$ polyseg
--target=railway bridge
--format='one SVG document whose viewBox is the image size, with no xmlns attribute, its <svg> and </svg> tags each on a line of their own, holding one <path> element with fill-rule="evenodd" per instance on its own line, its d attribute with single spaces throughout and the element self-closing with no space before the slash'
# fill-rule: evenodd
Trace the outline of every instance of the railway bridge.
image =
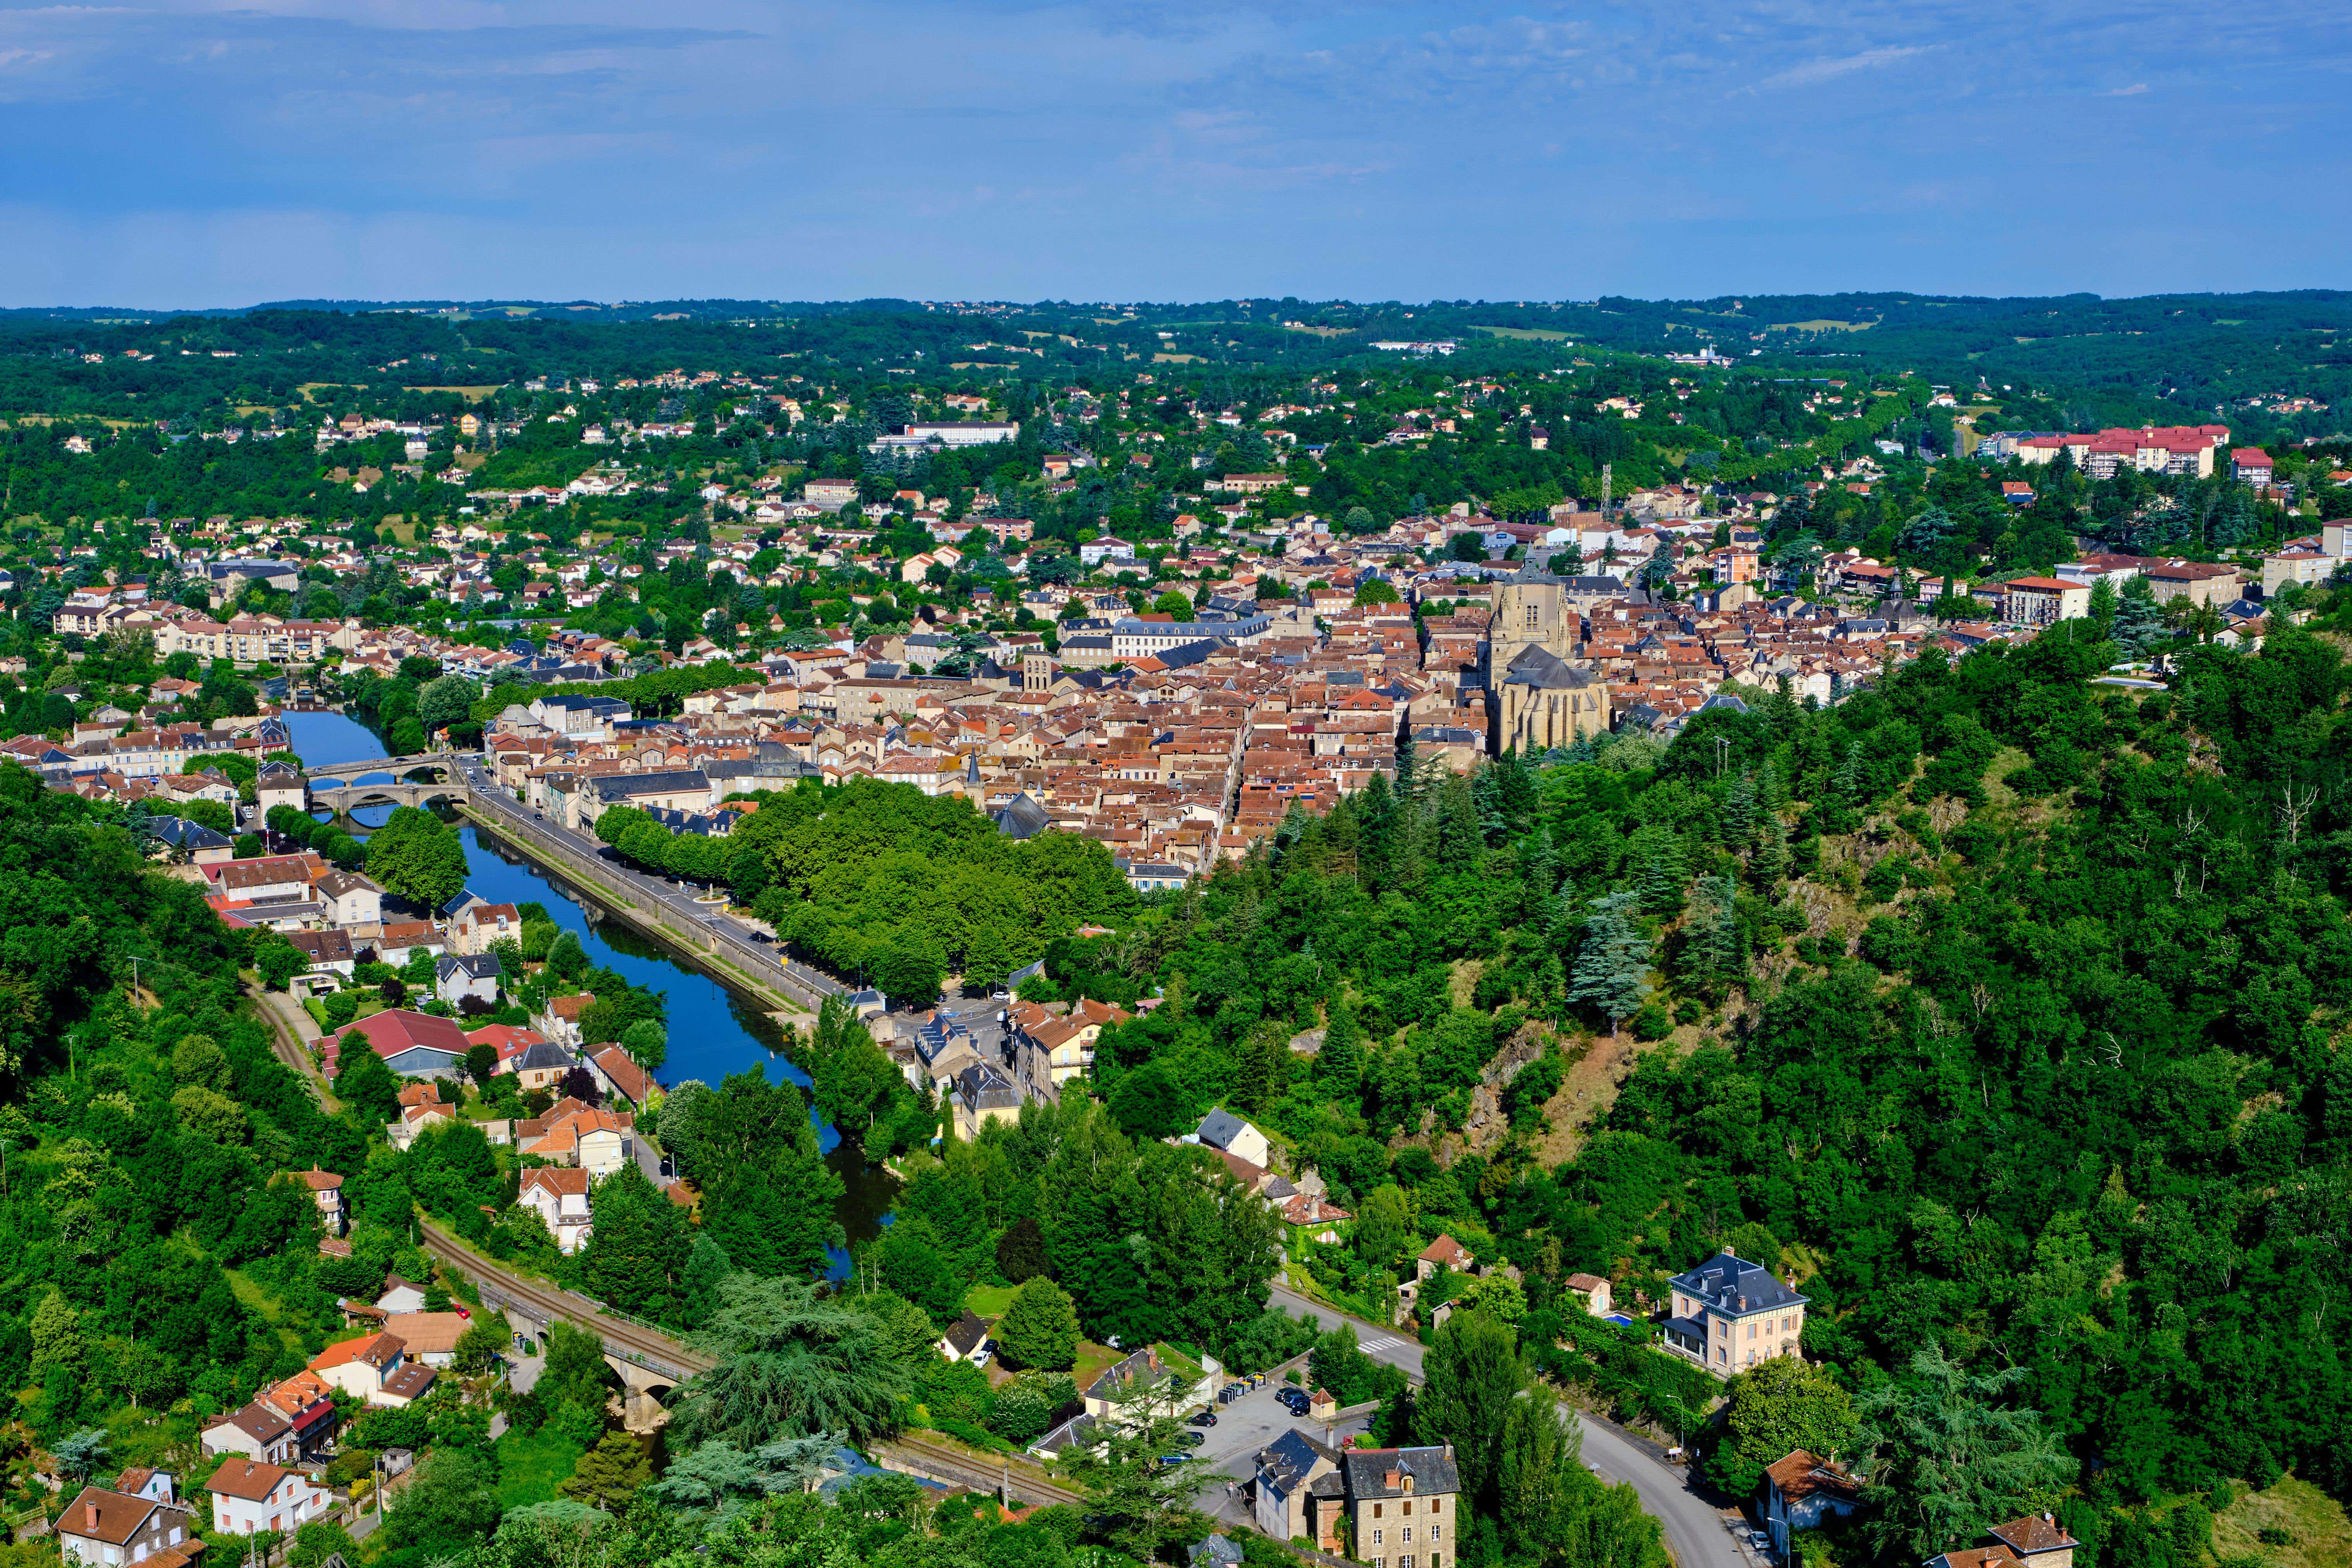
<svg viewBox="0 0 2352 1568">
<path fill-rule="evenodd" d="M 446 1268 L 473 1280 L 485 1310 L 503 1310 L 519 1330 L 528 1321 L 542 1339 L 551 1321 L 560 1319 L 601 1337 L 607 1363 L 625 1384 L 624 1422 L 629 1430 L 642 1433 L 660 1425 L 666 1415 L 666 1399 L 681 1383 L 716 1364 L 714 1359 L 692 1350 L 655 1328 L 617 1313 L 587 1297 L 512 1273 L 471 1251 L 439 1224 L 419 1219 L 420 1235 L 425 1249 Z"/>
</svg>

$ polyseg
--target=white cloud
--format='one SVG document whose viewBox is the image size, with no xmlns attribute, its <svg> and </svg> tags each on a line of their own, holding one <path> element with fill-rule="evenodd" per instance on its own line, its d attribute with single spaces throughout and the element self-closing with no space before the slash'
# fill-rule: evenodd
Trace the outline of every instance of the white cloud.
<svg viewBox="0 0 2352 1568">
<path fill-rule="evenodd" d="M 2147 93 L 2150 89 L 2147 82 L 2140 82 L 2125 87 L 2112 89 L 2102 96 L 2116 98 L 2135 96 Z"/>
<path fill-rule="evenodd" d="M 1873 69 L 1933 51 L 1941 45 L 1884 47 L 1844 57 L 1815 58 L 1768 78 L 1757 84 L 1759 90 L 1813 86 L 1861 70 Z"/>
</svg>

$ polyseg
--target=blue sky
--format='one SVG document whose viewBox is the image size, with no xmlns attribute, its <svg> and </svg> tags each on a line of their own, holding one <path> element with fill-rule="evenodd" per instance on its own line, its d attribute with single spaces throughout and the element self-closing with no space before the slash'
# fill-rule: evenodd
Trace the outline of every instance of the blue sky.
<svg viewBox="0 0 2352 1568">
<path fill-rule="evenodd" d="M 292 297 L 1205 299 L 1230 296 L 1545 299 L 1880 288 L 1986 293 L 2352 287 L 2352 0 L 2316 5 L 1676 3 L 1668 5 L 1101 3 L 644 4 L 376 0 L 226 5 L 133 3 L 0 7 L 0 304 L 220 305 Z"/>
</svg>

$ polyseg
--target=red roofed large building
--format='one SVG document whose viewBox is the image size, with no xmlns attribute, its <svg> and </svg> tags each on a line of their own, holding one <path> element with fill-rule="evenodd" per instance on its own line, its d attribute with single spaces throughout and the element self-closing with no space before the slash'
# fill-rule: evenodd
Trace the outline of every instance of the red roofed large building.
<svg viewBox="0 0 2352 1568">
<path fill-rule="evenodd" d="M 2087 616 L 2092 588 L 2089 584 L 2069 582 L 2055 578 L 2030 576 L 2014 579 L 2003 584 L 2002 618 L 2021 626 L 2045 626 L 2063 620 Z"/>
<path fill-rule="evenodd" d="M 2070 455 L 2077 468 L 2095 478 L 2111 477 L 2119 468 L 2129 467 L 2140 471 L 2210 477 L 2215 451 L 2228 442 L 2230 432 L 2225 426 L 2112 427 L 2091 433 L 2062 434 L 2030 437 L 2016 444 L 2020 461 L 2036 465 L 2053 461 L 2063 452 Z"/>
<path fill-rule="evenodd" d="M 455 1077 L 461 1069 L 471 1042 L 455 1021 L 405 1009 L 389 1009 L 355 1021 L 330 1040 L 326 1047 L 325 1069 L 331 1079 L 340 1071 L 340 1053 L 345 1042 L 362 1037 L 396 1074 L 414 1077 Z"/>
</svg>

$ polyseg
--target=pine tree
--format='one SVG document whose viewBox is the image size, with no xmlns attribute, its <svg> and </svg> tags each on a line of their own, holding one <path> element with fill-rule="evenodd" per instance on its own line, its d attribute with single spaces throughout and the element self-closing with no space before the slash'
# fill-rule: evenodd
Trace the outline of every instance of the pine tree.
<svg viewBox="0 0 2352 1568">
<path fill-rule="evenodd" d="M 1503 805 L 1499 773 L 1501 763 L 1497 762 L 1479 770 L 1471 781 L 1471 794 L 1482 842 L 1491 845 L 1502 842 L 1508 833 L 1507 818 Z"/>
<path fill-rule="evenodd" d="M 1547 941 L 1555 952 L 1566 952 L 1576 946 L 1580 940 L 1581 921 L 1578 913 L 1579 903 L 1572 882 L 1563 882 L 1552 897 L 1546 929 Z"/>
<path fill-rule="evenodd" d="M 1727 792 L 1721 818 L 1723 843 L 1737 850 L 1747 846 L 1753 831 L 1758 805 L 1756 781 L 1751 771 L 1744 769 Z"/>
<path fill-rule="evenodd" d="M 1435 833 L 1438 862 L 1446 872 L 1470 870 L 1476 868 L 1488 835 L 1482 811 L 1475 798 L 1473 782 L 1450 772 L 1437 785 Z"/>
<path fill-rule="evenodd" d="M 1596 899 L 1586 920 L 1584 940 L 1573 968 L 1569 1002 L 1591 1005 L 1611 1021 L 1612 1036 L 1623 1019 L 1637 1010 L 1648 994 L 1651 944 L 1633 920 L 1636 894 L 1623 891 Z"/>
<path fill-rule="evenodd" d="M 1717 994 L 1740 967 L 1740 933 L 1736 907 L 1736 887 L 1729 877 L 1711 876 L 1698 879 L 1697 897 L 1685 925 L 1685 952 L 1690 972 L 1712 994 Z"/>
<path fill-rule="evenodd" d="M 678 1319 L 683 1327 L 690 1329 L 701 1327 L 717 1305 L 719 1283 L 733 1271 L 733 1264 L 721 1246 L 708 1235 L 694 1238 L 680 1285 L 681 1303 Z"/>
<path fill-rule="evenodd" d="M 1678 835 L 1667 827 L 1654 825 L 1638 830 L 1630 846 L 1636 866 L 1640 906 L 1645 912 L 1671 916 L 1680 909 L 1688 873 L 1687 857 Z"/>
<path fill-rule="evenodd" d="M 1050 1266 L 1044 1235 L 1034 1215 L 1024 1215 L 1008 1226 L 997 1242 L 994 1254 L 997 1271 L 1004 1279 L 1017 1286 L 1045 1273 Z"/>
<path fill-rule="evenodd" d="M 651 1468 L 640 1443 L 629 1434 L 616 1431 L 606 1434 L 578 1463 L 573 1473 L 559 1488 L 564 1496 L 615 1514 L 624 1511 L 639 1489 L 652 1479 Z"/>
<path fill-rule="evenodd" d="M 1832 783 L 1832 788 L 1838 797 L 1849 805 L 1858 805 L 1860 798 L 1860 769 L 1862 747 L 1859 740 L 1849 742 L 1843 761 Z"/>
<path fill-rule="evenodd" d="M 1775 889 L 1787 871 L 1790 861 L 1786 827 L 1777 816 L 1767 816 L 1763 820 L 1750 869 L 1759 887 L 1769 890 Z"/>
<path fill-rule="evenodd" d="M 1539 906 L 1549 900 L 1559 880 L 1559 871 L 1557 853 L 1548 826 L 1540 826 L 1521 848 L 1522 875 L 1531 898 Z"/>
<path fill-rule="evenodd" d="M 1316 1077 L 1352 1096 L 1361 1077 L 1363 1037 L 1362 1027 L 1353 1007 L 1342 1001 L 1332 1005 L 1328 1029 L 1316 1062 Z"/>
</svg>

